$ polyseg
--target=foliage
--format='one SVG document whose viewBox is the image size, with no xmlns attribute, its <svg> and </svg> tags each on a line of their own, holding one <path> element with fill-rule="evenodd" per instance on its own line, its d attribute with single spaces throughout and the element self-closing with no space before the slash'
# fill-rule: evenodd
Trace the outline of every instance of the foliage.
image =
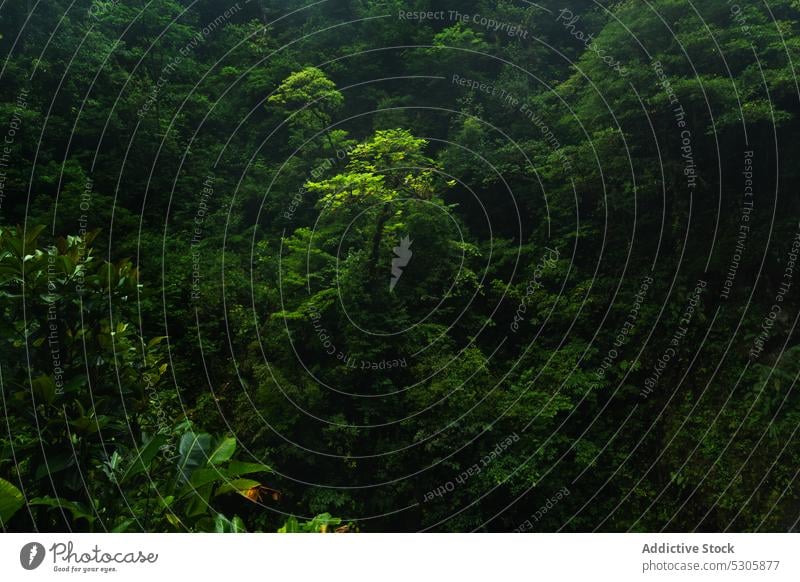
<svg viewBox="0 0 800 582">
<path fill-rule="evenodd" d="M 223 18 L 220 2 L 50 0 L 45 7 L 8 2 L 0 6 L 0 136 L 14 125 L 14 139 L 0 146 L 0 401 L 6 425 L 0 433 L 0 520 L 7 531 L 512 531 L 536 514 L 541 531 L 788 530 L 797 527 L 796 430 L 800 417 L 796 290 L 779 295 L 794 267 L 800 199 L 785 192 L 798 182 L 798 87 L 793 63 L 800 62 L 800 7 L 795 0 L 746 3 L 672 0 L 573 1 L 571 7 L 467 0 L 456 6 L 461 13 L 491 17 L 498 27 L 446 18 L 412 22 L 395 17 L 410 4 L 399 0 L 314 2 L 289 15 L 281 1 L 241 2 Z M 744 211 L 747 172 L 754 176 L 755 209 Z M 544 513 L 539 510 L 566 486 L 569 492 Z M 436 11 L 441 5 L 419 0 L 413 11 Z"/>
</svg>

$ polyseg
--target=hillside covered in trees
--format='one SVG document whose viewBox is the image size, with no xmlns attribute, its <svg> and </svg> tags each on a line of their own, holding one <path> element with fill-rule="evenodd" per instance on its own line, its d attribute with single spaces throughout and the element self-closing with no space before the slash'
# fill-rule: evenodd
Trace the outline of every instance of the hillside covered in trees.
<svg viewBox="0 0 800 582">
<path fill-rule="evenodd" d="M 800 235 L 800 84 L 800 3 L 796 0 L 571 0 L 565 2 L 384 0 L 52 0 L 0 3 L 0 495 L 0 523 L 4 531 L 403 531 L 793 531 L 800 520 L 800 424 L 798 307 Z"/>
</svg>

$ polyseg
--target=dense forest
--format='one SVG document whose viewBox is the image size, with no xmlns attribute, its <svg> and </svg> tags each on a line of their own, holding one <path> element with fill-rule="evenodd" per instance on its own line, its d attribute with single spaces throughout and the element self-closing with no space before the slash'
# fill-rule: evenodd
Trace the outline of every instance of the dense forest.
<svg viewBox="0 0 800 582">
<path fill-rule="evenodd" d="M 565 2 L 384 0 L 17 0 L 0 2 L 0 475 L 0 524 L 4 531 L 227 532 L 794 531 L 800 518 L 800 362 L 798 254 L 800 250 L 800 87 L 793 64 L 800 63 L 799 0 L 571 0 Z"/>
</svg>

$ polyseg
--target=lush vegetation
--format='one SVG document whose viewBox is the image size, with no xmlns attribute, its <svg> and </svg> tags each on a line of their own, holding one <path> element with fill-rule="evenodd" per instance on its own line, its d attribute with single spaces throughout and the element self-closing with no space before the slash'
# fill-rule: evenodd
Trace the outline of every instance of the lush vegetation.
<svg viewBox="0 0 800 582">
<path fill-rule="evenodd" d="M 800 250 L 798 79 L 792 64 L 800 62 L 800 2 L 708 0 L 572 0 L 570 4 L 465 0 L 446 7 L 426 0 L 332 0 L 320 2 L 196 0 L 52 0 L 0 4 L 0 407 L 0 524 L 7 531 L 722 531 L 796 530 L 800 509 L 797 433 L 800 426 L 797 254 Z"/>
</svg>

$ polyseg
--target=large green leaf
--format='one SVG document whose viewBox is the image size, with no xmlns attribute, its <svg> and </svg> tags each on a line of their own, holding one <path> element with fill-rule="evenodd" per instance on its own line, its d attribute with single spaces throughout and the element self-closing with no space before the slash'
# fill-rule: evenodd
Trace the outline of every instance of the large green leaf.
<svg viewBox="0 0 800 582">
<path fill-rule="evenodd" d="M 247 490 L 260 486 L 260 482 L 250 479 L 235 479 L 222 484 L 218 487 L 214 495 L 221 495 L 226 493 L 235 492 L 240 493 Z"/>
<path fill-rule="evenodd" d="M 191 494 L 197 489 L 209 484 L 225 480 L 233 479 L 245 475 L 262 472 L 272 472 L 271 467 L 260 463 L 251 463 L 239 461 L 232 461 L 225 467 L 218 467 L 214 466 L 205 468 L 198 468 L 192 474 L 189 482 L 178 495 L 178 498 L 183 498 Z"/>
<path fill-rule="evenodd" d="M 51 507 L 69 511 L 72 515 L 73 519 L 85 519 L 91 523 L 95 520 L 95 515 L 87 508 L 80 503 L 71 501 L 56 497 L 42 497 L 32 499 L 28 504 L 33 506 L 38 505 Z"/>
<path fill-rule="evenodd" d="M 194 495 L 190 497 L 187 503 L 185 512 L 187 517 L 194 517 L 206 513 L 210 508 L 209 501 L 213 488 L 213 484 L 207 484 L 193 490 Z"/>
<path fill-rule="evenodd" d="M 229 460 L 233 455 L 235 451 L 237 442 L 235 437 L 226 437 L 221 439 L 209 457 L 208 463 L 213 464 L 219 464 Z"/>
<path fill-rule="evenodd" d="M 20 490 L 10 482 L 0 478 L 0 524 L 4 525 L 24 504 L 24 499 Z"/>
<path fill-rule="evenodd" d="M 146 444 L 138 450 L 138 453 L 119 481 L 123 483 L 130 478 L 149 469 L 151 463 L 158 453 L 160 447 L 164 445 L 167 439 L 166 435 L 156 435 Z"/>
<path fill-rule="evenodd" d="M 51 476 L 59 472 L 67 469 L 75 465 L 76 457 L 74 451 L 71 450 L 67 451 L 49 451 L 45 460 L 41 461 L 38 465 L 35 472 L 34 477 L 37 481 L 50 475 Z"/>
<path fill-rule="evenodd" d="M 179 444 L 178 471 L 179 478 L 184 481 L 188 481 L 195 469 L 205 465 L 210 457 L 210 451 L 212 444 L 212 439 L 211 435 L 204 433 L 198 434 L 190 431 L 183 435 Z"/>
<path fill-rule="evenodd" d="M 228 478 L 229 476 L 226 470 L 214 467 L 209 468 L 199 468 L 192 473 L 190 480 L 177 496 L 180 499 L 185 497 L 193 493 L 198 489 L 205 486 Z"/>
<path fill-rule="evenodd" d="M 233 477 L 246 475 L 254 473 L 263 472 L 270 473 L 274 472 L 270 466 L 260 463 L 238 461 L 234 460 L 227 465 L 226 473 Z"/>
</svg>

